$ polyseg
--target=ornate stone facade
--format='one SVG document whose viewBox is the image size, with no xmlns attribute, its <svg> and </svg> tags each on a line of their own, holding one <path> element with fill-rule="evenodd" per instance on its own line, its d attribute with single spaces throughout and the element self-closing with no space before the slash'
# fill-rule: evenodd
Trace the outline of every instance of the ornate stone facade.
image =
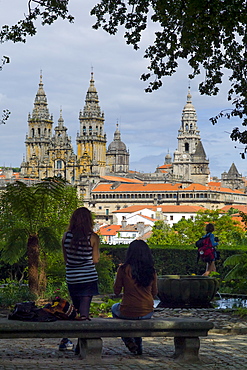
<svg viewBox="0 0 247 370">
<path fill-rule="evenodd" d="M 183 110 L 181 124 L 178 134 L 178 148 L 174 153 L 174 157 L 172 167 L 173 180 L 178 181 L 188 181 L 205 185 L 209 182 L 209 177 L 210 173 L 209 168 L 209 161 L 206 156 L 200 137 L 200 132 L 197 126 L 197 118 L 195 109 L 192 103 L 192 99 L 190 91 L 187 96 L 187 102 Z"/>
<path fill-rule="evenodd" d="M 221 183 L 223 187 L 228 187 L 232 189 L 243 189 L 245 186 L 245 184 L 243 180 L 242 174 L 239 173 L 234 163 L 233 162 L 228 172 L 226 172 L 222 173 L 221 178 Z"/>
<path fill-rule="evenodd" d="M 129 169 L 129 152 L 126 148 L 126 146 L 121 140 L 121 135 L 117 124 L 117 126 L 116 130 L 114 134 L 114 138 L 113 142 L 110 143 L 108 149 L 106 153 L 107 163 L 108 166 L 107 171 L 108 173 L 123 174 L 128 173 Z"/>
<path fill-rule="evenodd" d="M 100 110 L 98 94 L 94 84 L 93 72 L 91 75 L 90 84 L 86 96 L 84 110 L 79 112 L 80 131 L 76 139 L 77 147 L 77 155 L 74 153 L 70 137 L 67 134 L 67 129 L 64 124 L 61 110 L 59 119 L 53 136 L 53 118 L 50 114 L 41 74 L 40 77 L 39 87 L 35 98 L 33 112 L 28 117 L 28 133 L 26 137 L 26 156 L 21 165 L 21 176 L 30 178 L 39 179 L 47 177 L 60 176 L 66 179 L 69 183 L 80 185 L 80 191 L 84 197 L 88 197 L 91 189 L 92 185 L 98 177 L 105 175 L 107 168 L 111 174 L 115 171 L 116 173 L 127 174 L 129 170 L 129 154 L 123 141 L 122 143 L 118 127 L 114 135 L 114 141 L 109 146 L 106 154 L 106 135 L 104 132 L 104 113 Z"/>
</svg>

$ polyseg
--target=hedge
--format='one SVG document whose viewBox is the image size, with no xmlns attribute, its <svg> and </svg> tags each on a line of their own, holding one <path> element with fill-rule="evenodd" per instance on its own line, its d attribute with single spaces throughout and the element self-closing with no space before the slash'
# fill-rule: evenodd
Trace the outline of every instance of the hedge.
<svg viewBox="0 0 247 370">
<path fill-rule="evenodd" d="M 195 247 L 191 246 L 150 246 L 152 253 L 156 270 L 159 275 L 172 275 L 176 274 L 181 275 L 189 275 L 193 274 L 200 275 L 205 271 L 205 263 L 199 261 L 197 264 L 197 251 Z M 115 266 L 115 272 L 120 263 L 124 263 L 126 252 L 129 245 L 101 245 L 101 251 L 106 251 L 107 254 L 111 255 Z M 223 278 L 230 269 L 230 267 L 223 267 L 223 264 L 226 258 L 234 254 L 244 252 L 244 250 L 236 246 L 233 248 L 219 248 L 221 257 L 219 261 L 216 262 L 217 271 Z"/>
</svg>

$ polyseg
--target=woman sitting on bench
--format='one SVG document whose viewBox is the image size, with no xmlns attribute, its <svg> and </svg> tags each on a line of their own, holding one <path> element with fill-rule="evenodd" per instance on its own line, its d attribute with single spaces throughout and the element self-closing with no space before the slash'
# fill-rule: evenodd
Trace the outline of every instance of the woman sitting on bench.
<svg viewBox="0 0 247 370">
<path fill-rule="evenodd" d="M 121 303 L 117 303 L 112 306 L 112 313 L 114 318 L 138 320 L 149 319 L 153 316 L 153 300 L 157 293 L 157 276 L 154 267 L 151 251 L 147 244 L 142 240 L 135 240 L 131 242 L 127 251 L 126 259 L 125 263 L 118 268 L 116 279 L 114 286 L 114 294 L 119 295 L 123 288 L 123 297 Z M 142 338 L 126 338 L 122 338 L 126 346 L 132 353 L 140 355 L 142 354 Z"/>
</svg>

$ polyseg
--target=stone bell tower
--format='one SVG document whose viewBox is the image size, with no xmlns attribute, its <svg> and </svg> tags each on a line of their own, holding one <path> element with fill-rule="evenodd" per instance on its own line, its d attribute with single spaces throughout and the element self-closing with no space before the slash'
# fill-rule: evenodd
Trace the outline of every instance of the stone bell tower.
<svg viewBox="0 0 247 370">
<path fill-rule="evenodd" d="M 77 137 L 77 152 L 78 174 L 78 179 L 82 175 L 88 174 L 101 175 L 101 176 L 105 174 L 106 158 L 106 135 L 104 132 L 104 113 L 100 110 L 98 94 L 94 84 L 93 71 L 91 74 L 90 85 L 87 92 L 83 111 L 80 111 L 79 117 L 80 125 L 80 132 Z"/>
<path fill-rule="evenodd" d="M 187 101 L 182 112 L 181 126 L 178 132 L 178 149 L 174 152 L 173 169 L 173 177 L 175 181 L 186 181 L 204 184 L 204 185 L 208 184 L 210 171 L 209 170 L 209 161 L 206 157 L 205 151 L 202 144 L 199 130 L 197 126 L 197 118 L 196 111 L 192 103 L 192 96 L 188 90 Z"/>
</svg>

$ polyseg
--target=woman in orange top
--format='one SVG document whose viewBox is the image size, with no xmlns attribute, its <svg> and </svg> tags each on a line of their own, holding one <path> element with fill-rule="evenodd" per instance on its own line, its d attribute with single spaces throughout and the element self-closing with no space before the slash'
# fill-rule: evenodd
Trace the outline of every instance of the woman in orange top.
<svg viewBox="0 0 247 370">
<path fill-rule="evenodd" d="M 121 303 L 117 303 L 112 306 L 112 313 L 114 318 L 137 320 L 144 319 L 150 319 L 153 314 L 153 300 L 157 294 L 157 276 L 154 267 L 151 251 L 147 244 L 142 240 L 135 240 L 131 242 L 127 251 L 126 260 L 124 264 L 120 266 L 117 272 L 116 280 L 114 286 L 114 294 L 119 295 L 123 288 L 123 297 Z M 138 354 L 142 354 L 142 338 L 122 338 L 122 339 L 129 350 L 133 353 Z"/>
</svg>

